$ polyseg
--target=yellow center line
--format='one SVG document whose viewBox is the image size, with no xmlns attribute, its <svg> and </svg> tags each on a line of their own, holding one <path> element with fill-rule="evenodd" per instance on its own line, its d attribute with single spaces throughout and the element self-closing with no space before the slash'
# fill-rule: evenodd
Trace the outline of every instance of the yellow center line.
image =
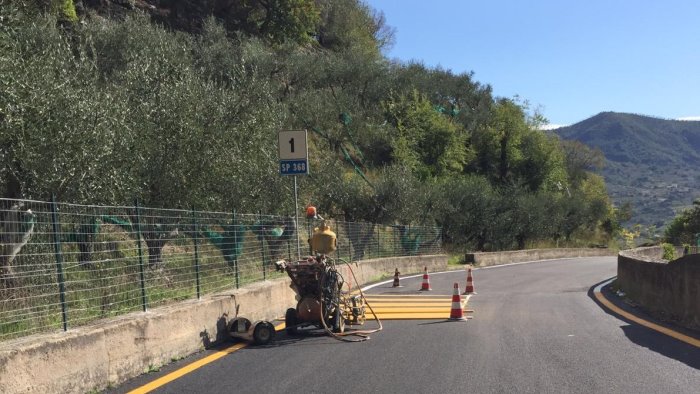
<svg viewBox="0 0 700 394">
<path fill-rule="evenodd" d="M 616 306 L 604 297 L 606 296 L 599 292 L 594 292 L 594 294 L 598 300 L 600 302 L 609 309 L 621 316 L 636 323 L 684 342 L 694 346 L 700 348 L 700 340 L 691 337 L 670 329 L 640 318 L 632 314 L 627 312 Z"/>
<path fill-rule="evenodd" d="M 179 369 L 161 377 L 145 385 L 131 391 L 127 394 L 144 394 L 152 391 L 177 379 L 191 372 L 217 360 L 238 350 L 247 347 L 248 343 L 241 342 L 219 351 L 185 366 Z M 284 328 L 284 324 L 280 324 L 274 327 L 278 331 Z"/>
<path fill-rule="evenodd" d="M 392 294 L 390 295 L 372 295 L 367 297 L 368 302 L 372 301 L 382 305 L 374 309 L 379 317 L 391 320 L 398 319 L 439 319 L 449 317 L 451 296 L 447 295 L 408 295 Z M 131 391 L 127 394 L 145 394 L 165 385 L 191 372 L 234 352 L 248 346 L 248 343 L 241 342 L 207 356 Z M 464 295 L 461 299 L 462 306 L 466 307 L 469 297 Z M 367 307 L 366 314 L 367 320 L 375 317 Z M 278 331 L 284 329 L 285 325 L 281 323 L 274 327 Z M 390 307 L 390 303 L 399 301 L 399 305 L 395 304 Z M 444 301 L 438 305 L 432 305 L 439 301 Z M 444 310 L 434 307 L 443 306 Z M 473 312 L 471 309 L 466 312 Z M 413 309 L 407 307 L 417 307 Z"/>
</svg>

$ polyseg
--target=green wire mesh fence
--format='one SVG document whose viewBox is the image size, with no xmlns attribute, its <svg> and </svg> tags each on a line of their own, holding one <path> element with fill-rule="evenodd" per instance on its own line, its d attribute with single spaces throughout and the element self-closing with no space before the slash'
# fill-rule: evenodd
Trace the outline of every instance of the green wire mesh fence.
<svg viewBox="0 0 700 394">
<path fill-rule="evenodd" d="M 46 331 L 61 330 L 87 324 L 99 319 L 147 309 L 160 305 L 244 286 L 251 283 L 285 276 L 274 271 L 274 262 L 281 259 L 297 260 L 297 242 L 302 258 L 310 253 L 307 239 L 320 221 L 301 219 L 297 227 L 293 216 L 286 216 L 146 208 L 137 206 L 92 206 L 25 200 L 0 199 L 0 340 Z M 338 237 L 338 248 L 334 257 L 355 261 L 384 257 L 435 254 L 441 253 L 441 231 L 439 227 L 377 224 L 326 220 Z"/>
</svg>

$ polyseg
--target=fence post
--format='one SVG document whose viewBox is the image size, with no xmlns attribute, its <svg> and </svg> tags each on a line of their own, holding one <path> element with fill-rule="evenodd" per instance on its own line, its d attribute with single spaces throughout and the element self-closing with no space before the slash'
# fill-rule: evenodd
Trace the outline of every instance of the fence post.
<svg viewBox="0 0 700 394">
<path fill-rule="evenodd" d="M 141 296 L 142 308 L 145 313 L 147 309 L 147 302 L 145 284 L 145 280 L 144 267 L 142 246 L 141 239 L 140 212 L 139 206 L 138 199 L 134 199 L 135 219 L 135 229 L 137 240 L 137 244 L 139 263 L 139 276 L 140 280 Z"/>
<path fill-rule="evenodd" d="M 57 279 L 59 287 L 59 293 L 62 315 L 63 330 L 67 332 L 67 316 L 65 294 L 65 283 L 62 264 L 63 264 L 63 259 L 60 238 L 60 224 L 58 220 L 58 214 L 57 205 L 55 199 L 55 195 L 51 194 L 51 208 L 55 251 L 56 268 L 57 274 Z"/>
<path fill-rule="evenodd" d="M 262 214 L 259 209 L 258 216 L 258 221 L 259 227 L 258 229 L 259 233 L 261 250 L 262 260 L 262 268 L 263 280 L 266 280 L 266 264 L 265 246 L 264 227 L 262 221 Z"/>
<path fill-rule="evenodd" d="M 192 211 L 193 227 L 194 235 L 193 233 L 194 247 L 194 261 L 195 265 L 196 285 L 196 290 L 197 300 L 201 299 L 200 286 L 200 264 L 199 259 L 198 240 L 199 234 L 197 218 L 196 212 L 193 206 Z"/>
<path fill-rule="evenodd" d="M 287 243 L 288 257 L 290 261 L 294 261 L 293 257 L 292 259 L 291 250 L 290 239 L 286 237 L 286 234 L 285 237 L 287 238 L 286 245 Z M 296 228 L 295 230 L 295 234 L 297 234 L 297 238 L 298 240 L 298 236 Z M 294 222 L 296 227 L 299 227 L 297 226 L 296 225 L 296 217 Z M 285 227 L 284 231 L 286 232 L 287 230 Z M 290 216 L 291 218 L 291 215 Z"/>
<path fill-rule="evenodd" d="M 238 248 L 238 242 L 240 242 L 239 236 L 237 233 L 237 214 L 235 208 L 233 211 L 232 228 L 234 236 L 234 241 L 237 244 L 233 245 L 234 251 L 234 255 L 235 257 L 233 262 L 234 264 L 234 269 L 235 285 L 237 289 L 240 287 L 240 280 L 238 260 L 238 256 L 236 252 Z"/>
<path fill-rule="evenodd" d="M 411 256 L 413 256 L 413 247 L 411 244 L 411 223 L 409 223 L 408 226 L 408 230 L 406 230 L 406 237 L 404 240 L 404 244 L 401 245 L 402 251 L 402 255 Z M 407 250 L 406 249 L 406 248 L 411 248 Z"/>
<path fill-rule="evenodd" d="M 340 261 L 340 241 L 341 237 L 340 232 L 341 226 L 340 222 L 336 220 L 335 222 L 337 235 L 336 236 L 336 244 L 337 242 L 336 249 L 336 259 Z"/>
<path fill-rule="evenodd" d="M 400 249 L 401 235 L 401 228 L 398 226 L 402 226 L 400 225 L 394 227 L 394 232 L 393 230 L 394 235 L 393 240 L 394 247 L 393 248 L 394 256 L 402 256 L 402 254 L 399 254 Z"/>
<path fill-rule="evenodd" d="M 351 238 L 353 231 L 354 223 L 349 221 L 348 226 L 348 230 L 349 228 L 347 239 L 348 237 L 348 244 L 347 242 L 349 261 L 351 262 L 353 261 L 352 244 Z"/>
<path fill-rule="evenodd" d="M 307 232 L 308 238 L 306 239 L 310 240 L 312 236 L 312 232 L 311 227 L 312 229 L 311 218 L 308 217 L 310 216 L 307 216 L 306 221 Z M 309 243 L 308 241 L 309 247 L 309 254 L 311 255 L 315 254 L 313 252 L 313 248 L 310 241 Z"/>
<path fill-rule="evenodd" d="M 375 226 L 376 230 L 377 246 L 377 257 L 379 258 L 383 257 L 381 255 L 381 250 L 380 237 L 381 239 L 380 226 L 378 225 Z"/>
</svg>

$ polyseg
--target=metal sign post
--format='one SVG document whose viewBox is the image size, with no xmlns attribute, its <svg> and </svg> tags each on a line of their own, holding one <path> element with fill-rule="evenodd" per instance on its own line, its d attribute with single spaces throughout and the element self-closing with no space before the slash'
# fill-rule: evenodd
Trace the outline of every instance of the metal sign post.
<svg viewBox="0 0 700 394">
<path fill-rule="evenodd" d="M 296 174 L 293 178 L 294 182 L 294 191 L 295 213 L 294 217 L 295 225 L 296 240 L 297 254 L 297 260 L 301 260 L 299 230 L 299 226 L 298 213 L 299 209 L 298 204 L 298 193 L 297 178 Z"/>
<path fill-rule="evenodd" d="M 297 259 L 301 258 L 299 234 L 299 225 L 298 214 L 299 210 L 298 201 L 298 196 L 297 175 L 309 175 L 308 157 L 307 130 L 290 130 L 288 131 L 280 131 L 278 135 L 278 142 L 280 165 L 280 176 L 292 175 L 294 183 L 294 191 L 295 213 L 294 218 L 297 235 Z"/>
</svg>

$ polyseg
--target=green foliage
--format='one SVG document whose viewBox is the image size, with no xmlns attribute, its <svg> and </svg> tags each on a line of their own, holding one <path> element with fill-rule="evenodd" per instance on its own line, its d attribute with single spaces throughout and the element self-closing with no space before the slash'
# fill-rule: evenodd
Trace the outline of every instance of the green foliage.
<svg viewBox="0 0 700 394">
<path fill-rule="evenodd" d="M 696 245 L 700 237 L 700 200 L 696 200 L 692 208 L 683 211 L 670 222 L 665 231 L 665 237 L 667 241 L 676 244 L 687 244 Z"/>
<path fill-rule="evenodd" d="M 433 223 L 433 203 L 435 190 L 431 190 L 431 184 L 422 182 L 409 170 L 402 166 L 387 166 L 378 171 L 378 178 L 375 185 L 375 201 L 380 208 L 380 212 L 377 218 L 381 223 Z"/>
<path fill-rule="evenodd" d="M 309 0 L 272 0 L 258 3 L 265 8 L 265 16 L 263 20 L 255 21 L 259 26 L 259 31 L 261 35 L 276 43 L 280 43 L 286 40 L 290 40 L 300 43 L 311 41 L 311 34 L 316 31 L 319 20 L 319 12 L 314 2 Z"/>
<path fill-rule="evenodd" d="M 628 229 L 624 228 L 619 232 L 624 242 L 625 248 L 629 249 L 633 248 L 637 246 L 636 240 L 640 237 L 641 233 L 641 225 L 637 224 L 632 229 Z"/>
<path fill-rule="evenodd" d="M 78 18 L 73 0 L 58 0 L 59 5 L 60 9 L 60 18 L 69 22 L 77 22 Z"/>
<path fill-rule="evenodd" d="M 506 186 L 523 186 L 533 192 L 543 189 L 550 190 L 562 190 L 568 186 L 567 173 L 564 154 L 556 138 L 529 126 L 525 109 L 512 100 L 501 99 L 493 108 L 493 116 L 489 124 L 472 132 L 471 141 L 476 151 L 476 155 L 471 167 L 488 177 L 495 183 Z"/>
<path fill-rule="evenodd" d="M 358 0 L 319 0 L 321 11 L 321 22 L 317 40 L 321 46 L 336 51 L 351 52 L 363 57 L 367 56 L 378 57 L 381 49 L 391 44 L 393 37 L 393 31 L 386 26 L 383 14 L 373 12 L 369 6 Z"/>
<path fill-rule="evenodd" d="M 515 184 L 515 171 L 522 157 L 520 146 L 523 134 L 528 130 L 523 110 L 511 100 L 502 99 L 493 107 L 493 116 L 487 127 L 475 131 L 472 136 L 472 140 L 477 152 L 475 163 L 477 171 L 489 177 L 500 184 Z"/>
<path fill-rule="evenodd" d="M 543 189 L 549 190 L 562 189 L 568 185 L 567 175 L 567 171 L 564 164 L 564 155 L 558 144 L 558 140 L 555 138 L 535 129 L 530 129 L 522 136 L 520 151 L 521 149 L 522 158 L 518 165 L 517 171 L 522 182 L 530 191 L 537 191 Z"/>
<path fill-rule="evenodd" d="M 676 259 L 676 254 L 675 247 L 671 244 L 667 243 L 663 243 L 662 246 L 663 252 L 662 259 L 670 261 Z"/>
<path fill-rule="evenodd" d="M 274 44 L 280 44 L 287 40 L 299 43 L 306 43 L 312 41 L 313 33 L 317 31 L 319 20 L 319 11 L 314 1 L 306 0 L 272 0 L 268 1 L 252 0 L 251 1 L 231 2 L 223 14 L 212 5 L 214 11 L 219 13 L 218 17 L 222 17 L 229 28 L 260 37 Z"/>
<path fill-rule="evenodd" d="M 413 62 L 406 64 L 395 70 L 397 75 L 393 88 L 397 93 L 410 94 L 414 89 L 427 96 L 431 103 L 437 108 L 441 108 L 443 113 L 452 117 L 467 130 L 471 131 L 488 123 L 491 118 L 491 111 L 493 104 L 490 86 L 484 86 L 473 80 L 473 73 L 465 73 L 455 74 L 449 70 L 439 68 L 429 68 L 422 64 Z"/>
<path fill-rule="evenodd" d="M 462 254 L 450 254 L 448 258 L 448 266 L 456 266 L 465 264 L 464 259 L 466 257 Z"/>
<path fill-rule="evenodd" d="M 569 176 L 569 181 L 572 185 L 577 186 L 587 177 L 588 172 L 602 169 L 604 166 L 605 158 L 601 150 L 597 148 L 592 148 L 578 141 L 566 140 L 561 140 L 561 147 L 563 151 L 566 169 Z"/>
<path fill-rule="evenodd" d="M 483 250 L 492 239 L 493 234 L 492 227 L 493 220 L 498 211 L 498 202 L 497 193 L 484 177 L 476 176 L 445 178 L 439 185 L 441 198 L 437 205 L 436 214 L 439 222 L 443 227 L 446 240 L 454 243 L 467 245 L 478 250 Z"/>
<path fill-rule="evenodd" d="M 282 0 L 275 2 L 239 2 L 235 12 L 201 21 L 197 36 L 157 27 L 144 15 L 117 20 L 87 21 L 68 32 L 58 27 L 55 17 L 25 17 L 21 10 L 3 9 L 0 46 L 0 179 L 4 196 L 46 199 L 55 192 L 59 200 L 123 205 L 138 197 L 144 205 L 154 207 L 215 209 L 286 214 L 292 213 L 291 181 L 278 175 L 276 144 L 280 128 L 306 128 L 310 133 L 311 176 L 299 179 L 302 202 L 317 204 L 324 216 L 383 223 L 404 230 L 403 224 L 441 224 L 447 241 L 479 250 L 522 248 L 543 239 L 572 242 L 605 233 L 609 239 L 619 230 L 618 219 L 608 200 L 603 179 L 591 174 L 590 152 L 578 145 L 567 151 L 567 145 L 536 129 L 537 115 L 529 115 L 527 106 L 514 100 L 492 98 L 490 88 L 472 80 L 472 74 L 390 62 L 379 53 L 391 38 L 381 16 L 359 1 L 321 2 Z M 313 47 L 303 38 L 317 22 L 319 46 Z M 260 8 L 274 3 L 280 6 L 271 14 Z"/>
<path fill-rule="evenodd" d="M 394 162 L 411 169 L 422 177 L 441 176 L 453 173 L 461 173 L 467 161 L 467 153 L 458 126 L 447 117 L 437 112 L 426 98 L 414 90 L 410 95 L 390 98 L 384 105 L 387 120 L 395 127 L 396 131 L 392 139 L 392 157 Z"/>
<path fill-rule="evenodd" d="M 110 92 L 100 88 L 95 79 L 95 62 L 86 55 L 83 47 L 71 48 L 70 42 L 56 27 L 54 18 L 45 18 L 21 25 L 7 36 L 9 44 L 0 64 L 0 69 L 5 83 L 0 86 L 0 111 L 3 115 L 0 125 L 0 137 L 2 148 L 3 180 L 15 180 L 25 195 L 46 198 L 53 191 L 63 198 L 73 201 L 104 201 L 109 192 L 105 189 L 115 182 L 109 158 L 112 147 L 111 138 L 105 134 L 105 126 L 111 123 L 114 112 L 101 103 L 110 100 Z"/>
<path fill-rule="evenodd" d="M 289 41 L 298 44 L 307 44 L 314 41 L 320 20 L 319 9 L 314 0 L 248 0 L 244 1 L 179 1 L 155 2 L 151 17 L 173 29 L 193 33 L 200 33 L 205 25 L 208 18 L 215 18 L 231 36 L 240 34 L 261 39 L 271 45 L 279 45 Z M 97 7 L 97 12 L 102 12 L 101 7 Z"/>
</svg>

